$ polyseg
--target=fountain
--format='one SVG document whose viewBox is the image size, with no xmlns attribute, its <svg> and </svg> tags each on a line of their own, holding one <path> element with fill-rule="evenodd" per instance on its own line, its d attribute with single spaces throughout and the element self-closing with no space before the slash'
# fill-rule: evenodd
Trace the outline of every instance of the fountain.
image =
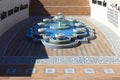
<svg viewBox="0 0 120 80">
<path fill-rule="evenodd" d="M 62 14 L 61 12 L 57 12 L 59 13 L 52 19 L 56 20 L 65 19 L 65 18 Z"/>
<path fill-rule="evenodd" d="M 46 47 L 55 48 L 67 48 L 79 46 L 82 43 L 89 43 L 89 39 L 90 40 L 94 39 L 95 35 L 95 31 L 92 29 L 87 25 L 86 25 L 83 23 L 79 21 L 78 21 L 75 19 L 74 18 L 69 20 L 65 19 L 65 18 L 62 14 L 60 11 L 56 16 L 53 16 L 55 17 L 51 19 L 47 18 L 43 19 L 43 22 L 36 23 L 38 24 L 33 27 L 34 29 L 35 27 L 37 28 L 37 32 L 35 31 L 34 30 L 31 34 L 30 32 L 30 36 L 32 34 L 36 34 L 42 37 L 43 38 L 38 38 L 37 37 L 38 41 L 42 41 L 42 42 Z M 32 39 L 33 41 L 35 37 L 36 40 L 36 37 L 34 36 L 33 35 Z M 37 25 L 39 27 L 36 27 Z"/>
<path fill-rule="evenodd" d="M 53 18 L 53 20 L 55 23 L 50 25 L 51 30 L 52 29 L 59 30 L 69 29 L 70 27 L 67 20 L 65 18 L 62 14 L 63 13 L 58 13 L 58 15 Z"/>
</svg>

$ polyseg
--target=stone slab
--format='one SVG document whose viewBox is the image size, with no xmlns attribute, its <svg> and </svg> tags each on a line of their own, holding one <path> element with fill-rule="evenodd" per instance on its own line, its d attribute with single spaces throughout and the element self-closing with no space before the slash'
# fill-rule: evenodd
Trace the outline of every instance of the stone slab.
<svg viewBox="0 0 120 80">
<path fill-rule="evenodd" d="M 26 70 L 26 74 L 31 74 L 32 72 L 32 74 L 36 72 L 36 69 L 34 68 L 27 68 Z"/>
<path fill-rule="evenodd" d="M 55 68 L 46 68 L 45 71 L 45 73 L 49 74 L 53 74 L 57 72 L 56 71 Z"/>
<path fill-rule="evenodd" d="M 6 71 L 7 74 L 14 74 L 16 72 L 16 68 L 7 68 Z"/>
<path fill-rule="evenodd" d="M 92 68 L 84 68 L 85 75 L 86 74 L 95 74 L 95 70 Z"/>
<path fill-rule="evenodd" d="M 65 74 L 75 74 L 75 69 L 73 68 L 65 68 Z"/>
<path fill-rule="evenodd" d="M 115 74 L 115 73 L 114 69 L 110 68 L 106 68 L 105 70 L 104 68 L 104 73 L 107 74 Z"/>
</svg>

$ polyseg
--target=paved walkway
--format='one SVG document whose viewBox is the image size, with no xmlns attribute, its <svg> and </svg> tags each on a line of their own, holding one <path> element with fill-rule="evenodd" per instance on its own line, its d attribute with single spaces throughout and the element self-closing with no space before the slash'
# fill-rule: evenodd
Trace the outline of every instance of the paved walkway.
<svg viewBox="0 0 120 80">
<path fill-rule="evenodd" d="M 115 54 L 116 56 L 120 56 L 120 37 L 117 35 L 110 29 L 106 26 L 100 23 L 94 19 L 90 18 L 87 18 L 90 22 L 94 24 L 100 29 L 103 31 L 110 43 L 114 49 L 115 50 Z"/>
</svg>

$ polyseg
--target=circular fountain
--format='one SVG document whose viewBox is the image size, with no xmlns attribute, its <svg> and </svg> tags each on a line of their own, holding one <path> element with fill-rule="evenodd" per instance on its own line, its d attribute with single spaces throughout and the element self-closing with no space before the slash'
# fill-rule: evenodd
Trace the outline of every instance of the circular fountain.
<svg viewBox="0 0 120 80">
<path fill-rule="evenodd" d="M 30 35 L 33 34 L 32 39 L 33 40 L 35 39 L 33 38 L 38 39 L 38 41 L 42 41 L 42 42 L 46 47 L 55 48 L 67 48 L 79 46 L 82 43 L 87 43 L 95 37 L 95 31 L 88 26 L 81 22 L 76 20 L 76 19 L 73 18 L 69 20 L 65 19 L 65 18 L 62 14 L 60 11 L 57 15 L 50 19 L 51 18 L 47 18 L 43 19 L 43 21 L 36 24 L 38 25 L 33 26 L 33 30 L 32 28 L 33 32 L 31 33 L 30 31 L 28 34 L 30 33 Z M 38 34 L 36 35 L 43 37 L 41 38 L 34 36 L 34 34 Z M 38 30 L 34 30 L 34 28 L 36 29 Z"/>
</svg>

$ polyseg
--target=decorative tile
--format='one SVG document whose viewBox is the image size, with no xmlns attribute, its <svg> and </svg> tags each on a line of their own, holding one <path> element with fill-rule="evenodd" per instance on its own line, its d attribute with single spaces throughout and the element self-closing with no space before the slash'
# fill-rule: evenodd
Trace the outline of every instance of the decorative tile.
<svg viewBox="0 0 120 80">
<path fill-rule="evenodd" d="M 95 72 L 93 68 L 85 68 L 84 71 L 86 74 L 94 74 Z"/>
<path fill-rule="evenodd" d="M 68 74 L 75 74 L 75 69 L 73 68 L 65 68 L 65 73 Z"/>
<path fill-rule="evenodd" d="M 46 68 L 45 71 L 45 73 L 52 74 L 54 74 L 56 72 L 55 68 Z"/>
<path fill-rule="evenodd" d="M 26 74 L 32 74 L 36 72 L 36 69 L 34 68 L 27 68 L 26 70 Z"/>
<path fill-rule="evenodd" d="M 16 68 L 8 68 L 6 71 L 7 74 L 14 74 L 16 72 Z"/>
<path fill-rule="evenodd" d="M 110 68 L 106 68 L 105 70 L 104 68 L 104 73 L 107 74 L 115 74 L 115 73 L 114 69 Z"/>
<path fill-rule="evenodd" d="M 41 59 L 43 60 L 37 58 L 41 58 L 39 57 L 7 57 L 7 60 L 5 57 L 1 57 L 0 60 L 0 62 L 1 60 L 0 65 L 4 65 L 5 63 L 5 65 L 10 64 L 18 64 L 16 65 L 21 64 L 120 64 L 120 57 L 118 56 L 49 56 L 49 59 Z M 33 61 L 36 59 L 36 62 Z M 13 63 L 14 62 L 16 63 Z"/>
</svg>

